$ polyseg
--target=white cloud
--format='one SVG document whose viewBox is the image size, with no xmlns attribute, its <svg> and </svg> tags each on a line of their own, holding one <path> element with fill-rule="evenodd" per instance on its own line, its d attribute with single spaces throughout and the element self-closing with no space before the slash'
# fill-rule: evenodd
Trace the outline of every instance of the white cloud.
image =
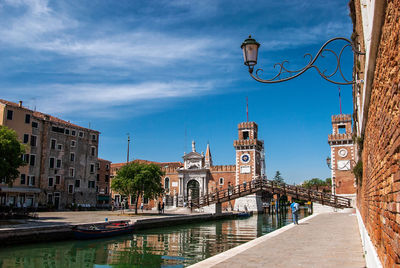
<svg viewBox="0 0 400 268">
<path fill-rule="evenodd" d="M 214 94 L 218 93 L 216 89 L 217 82 L 204 82 L 173 81 L 169 82 L 147 82 L 139 84 L 123 84 L 119 85 L 101 84 L 52 85 L 45 85 L 38 87 L 22 88 L 14 89 L 9 98 L 13 99 L 12 94 L 20 95 L 20 92 L 25 92 L 25 97 L 29 100 L 23 102 L 31 108 L 35 106 L 41 111 L 59 116 L 64 115 L 84 114 L 88 113 L 92 116 L 97 117 L 108 116 L 106 117 L 121 116 L 121 110 L 128 109 L 125 107 L 141 107 L 141 110 L 136 112 L 139 114 L 154 112 L 159 102 L 165 103 L 179 99 L 209 94 Z M 41 92 L 40 97 L 35 94 L 39 91 Z M 30 95 L 35 96 L 33 101 Z M 131 115 L 135 117 L 135 112 Z"/>
</svg>

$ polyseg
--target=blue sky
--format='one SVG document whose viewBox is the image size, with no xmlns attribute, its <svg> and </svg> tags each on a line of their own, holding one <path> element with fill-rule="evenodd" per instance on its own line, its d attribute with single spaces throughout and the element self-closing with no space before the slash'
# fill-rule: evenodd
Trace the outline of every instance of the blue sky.
<svg viewBox="0 0 400 268">
<path fill-rule="evenodd" d="M 259 124 L 259 137 L 265 141 L 267 175 L 271 178 L 278 169 L 289 183 L 298 183 L 314 177 L 325 178 L 331 176 L 324 159 L 330 152 L 326 137 L 331 132 L 330 115 L 339 113 L 338 87 L 321 79 L 315 70 L 310 70 L 298 78 L 281 84 L 262 84 L 251 79 L 243 62 L 240 44 L 250 34 L 261 43 L 258 67 L 263 67 L 266 79 L 273 75 L 273 64 L 288 59 L 293 69 L 300 67 L 306 62 L 302 55 L 308 52 L 314 54 L 326 40 L 338 36 L 350 38 L 352 27 L 346 0 L 219 1 L 215 0 L 193 1 L 150 1 L 87 1 L 1 0 L 0 5 L 0 98 L 14 101 L 23 100 L 25 105 L 86 127 L 101 131 L 99 156 L 114 162 L 125 162 L 127 133 L 131 134 L 131 157 L 159 161 L 180 161 L 184 151 L 190 151 L 192 138 L 196 141 L 197 151 L 204 151 L 209 141 L 215 164 L 234 164 L 233 140 L 237 138 L 237 124 L 246 120 L 246 95 L 249 99 L 249 118 Z M 352 113 L 351 86 L 342 86 L 342 99 L 343 113 Z M 347 77 L 351 76 L 352 57 L 350 51 L 342 63 Z M 322 66 L 328 67 L 336 62 L 328 57 L 321 61 Z"/>
</svg>

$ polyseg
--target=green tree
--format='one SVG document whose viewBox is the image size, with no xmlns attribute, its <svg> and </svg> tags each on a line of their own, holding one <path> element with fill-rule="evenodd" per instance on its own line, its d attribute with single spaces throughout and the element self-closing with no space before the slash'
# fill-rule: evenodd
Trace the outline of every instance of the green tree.
<svg viewBox="0 0 400 268">
<path fill-rule="evenodd" d="M 0 126 L 0 178 L 2 179 L 4 178 L 6 183 L 7 183 L 11 186 L 13 182 L 20 174 L 18 168 L 27 164 L 22 160 L 22 156 L 25 152 L 25 148 L 23 144 L 21 144 L 15 131 L 8 128 L 4 126 Z"/>
<path fill-rule="evenodd" d="M 162 189 L 161 179 L 164 174 L 160 168 L 160 167 L 154 164 L 143 164 L 134 162 L 128 164 L 124 166 L 118 171 L 116 176 L 113 180 L 111 186 L 112 189 L 120 193 L 124 196 L 132 196 L 135 201 L 135 214 L 139 213 L 138 212 L 138 202 L 139 198 L 147 198 L 151 199 L 155 198 L 159 196 L 163 193 L 163 187 Z"/>
<path fill-rule="evenodd" d="M 332 186 L 332 179 L 330 178 L 326 178 L 325 181 L 325 185 L 328 186 Z"/>
<path fill-rule="evenodd" d="M 280 183 L 284 183 L 284 180 L 282 176 L 281 175 L 280 171 L 276 171 L 276 173 L 272 180 L 275 182 Z"/>
<path fill-rule="evenodd" d="M 317 188 L 328 185 L 327 183 L 329 178 L 324 181 L 318 178 L 313 178 L 310 180 L 305 180 L 302 185 L 302 186 L 306 188 L 310 188 L 315 187 L 317 191 L 319 189 Z"/>
</svg>

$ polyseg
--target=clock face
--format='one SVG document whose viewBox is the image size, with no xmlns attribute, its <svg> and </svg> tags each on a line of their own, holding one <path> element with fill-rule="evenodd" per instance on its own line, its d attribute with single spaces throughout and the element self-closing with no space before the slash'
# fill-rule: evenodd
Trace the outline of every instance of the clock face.
<svg viewBox="0 0 400 268">
<path fill-rule="evenodd" d="M 346 157 L 348 153 L 346 149 L 343 148 L 339 150 L 338 153 L 340 157 Z"/>
<path fill-rule="evenodd" d="M 250 160 L 250 155 L 248 154 L 243 154 L 241 157 L 241 161 L 244 163 L 248 163 Z"/>
</svg>

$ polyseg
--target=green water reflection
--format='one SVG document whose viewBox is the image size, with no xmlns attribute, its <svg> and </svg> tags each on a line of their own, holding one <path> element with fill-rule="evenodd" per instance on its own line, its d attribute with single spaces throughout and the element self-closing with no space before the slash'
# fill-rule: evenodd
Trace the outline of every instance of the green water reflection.
<svg viewBox="0 0 400 268">
<path fill-rule="evenodd" d="M 222 252 L 277 229 L 291 222 L 291 216 L 289 212 L 278 215 L 260 215 L 238 220 L 224 220 L 162 228 L 139 231 L 131 235 L 107 239 L 84 241 L 69 241 L 24 245 L 0 249 L 0 267 L 38 267 L 42 268 L 51 267 L 94 267 L 98 268 L 107 267 L 185 267 Z M 306 210 L 301 210 L 300 218 L 307 216 Z"/>
</svg>

